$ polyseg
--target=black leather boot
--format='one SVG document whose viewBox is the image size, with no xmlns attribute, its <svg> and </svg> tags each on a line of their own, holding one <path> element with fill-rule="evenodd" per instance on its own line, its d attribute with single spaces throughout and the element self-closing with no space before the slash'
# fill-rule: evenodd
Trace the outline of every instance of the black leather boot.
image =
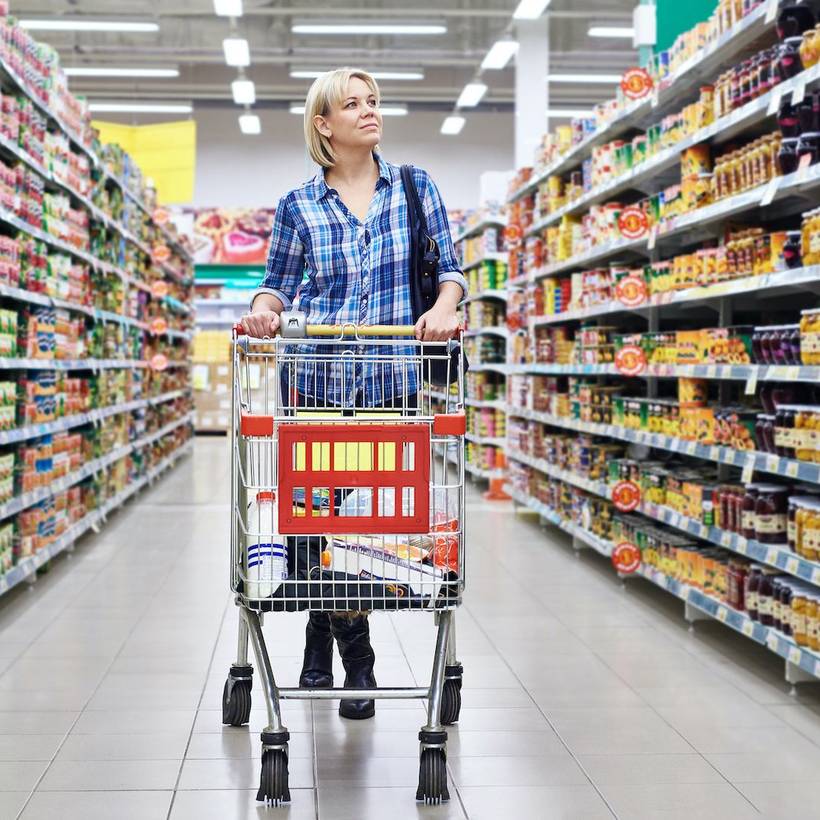
<svg viewBox="0 0 820 820">
<path fill-rule="evenodd" d="M 369 624 L 367 614 L 360 614 L 350 617 L 333 614 L 331 618 L 331 628 L 338 645 L 346 675 L 344 686 L 348 688 L 369 688 L 377 686 L 373 672 L 375 659 L 375 655 L 370 643 Z M 339 710 L 341 716 L 350 719 L 365 719 L 373 717 L 375 713 L 375 704 L 373 699 L 365 700 L 341 700 Z"/>
<path fill-rule="evenodd" d="M 330 617 L 328 613 L 319 611 L 310 611 L 306 630 L 306 636 L 303 665 L 299 682 L 301 688 L 331 688 L 333 684 L 333 636 L 331 632 Z"/>
</svg>

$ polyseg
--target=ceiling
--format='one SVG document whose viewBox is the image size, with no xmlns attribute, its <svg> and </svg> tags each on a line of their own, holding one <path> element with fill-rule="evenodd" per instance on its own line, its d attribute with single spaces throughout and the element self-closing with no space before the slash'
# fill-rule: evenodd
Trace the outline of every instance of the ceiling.
<svg viewBox="0 0 820 820">
<path fill-rule="evenodd" d="M 489 47 L 507 30 L 518 0 L 443 0 L 440 7 L 428 0 L 423 8 L 407 8 L 406 0 L 386 0 L 380 3 L 326 0 L 319 5 L 302 0 L 244 0 L 244 15 L 232 24 L 229 18 L 215 16 L 212 0 L 19 0 L 12 5 L 16 17 L 84 16 L 90 19 L 154 20 L 161 27 L 157 33 L 138 34 L 35 32 L 35 36 L 58 48 L 63 66 L 163 67 L 179 69 L 179 78 L 145 80 L 71 77 L 70 88 L 94 101 L 123 100 L 192 102 L 195 107 L 232 105 L 230 84 L 238 70 L 225 65 L 221 41 L 228 36 L 244 37 L 250 42 L 251 66 L 244 72 L 256 84 L 257 106 L 276 107 L 303 99 L 310 81 L 289 78 L 292 68 L 323 69 L 352 64 L 369 69 L 424 69 L 424 81 L 382 81 L 383 100 L 420 108 L 450 110 L 465 83 L 472 80 Z M 591 39 L 586 33 L 591 22 L 629 25 L 636 0 L 590 0 L 581 11 L 571 0 L 553 0 L 549 8 L 550 71 L 619 73 L 637 61 L 629 40 Z M 304 35 L 291 33 L 292 22 L 445 22 L 446 35 L 414 36 L 348 36 Z M 588 107 L 613 93 L 608 85 L 550 84 L 550 107 Z M 514 72 L 510 69 L 484 72 L 482 79 L 490 88 L 480 106 L 498 110 L 510 109 L 514 98 Z"/>
</svg>

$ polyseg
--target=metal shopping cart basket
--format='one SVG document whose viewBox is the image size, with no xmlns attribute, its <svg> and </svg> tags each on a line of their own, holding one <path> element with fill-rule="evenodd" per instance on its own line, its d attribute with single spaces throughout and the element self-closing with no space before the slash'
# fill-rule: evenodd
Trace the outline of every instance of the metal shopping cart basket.
<svg viewBox="0 0 820 820">
<path fill-rule="evenodd" d="M 248 338 L 235 328 L 233 342 L 231 587 L 240 611 L 237 658 L 230 670 L 223 693 L 223 723 L 239 727 L 249 721 L 253 667 L 248 662 L 248 636 L 252 642 L 267 707 L 268 725 L 262 733 L 262 769 L 258 800 L 277 805 L 288 800 L 288 732 L 281 719 L 280 699 L 427 698 L 428 721 L 420 730 L 420 763 L 417 799 L 433 804 L 448 799 L 445 726 L 456 722 L 460 712 L 462 668 L 456 659 L 453 611 L 461 602 L 464 585 L 464 451 L 463 366 L 451 343 L 432 345 L 415 341 L 412 326 L 307 326 L 303 314 L 284 312 L 280 337 L 261 340 Z M 351 611 L 408 611 L 433 614 L 438 628 L 430 686 L 423 687 L 356 689 L 279 688 L 276 683 L 262 631 L 263 614 L 298 610 Z M 435 391 L 429 386 L 436 372 L 438 382 L 451 385 Z"/>
</svg>

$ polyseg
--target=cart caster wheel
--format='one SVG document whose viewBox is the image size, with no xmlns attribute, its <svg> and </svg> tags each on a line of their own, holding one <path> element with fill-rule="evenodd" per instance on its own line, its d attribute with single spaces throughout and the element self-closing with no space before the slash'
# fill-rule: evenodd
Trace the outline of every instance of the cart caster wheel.
<svg viewBox="0 0 820 820">
<path fill-rule="evenodd" d="M 459 718 L 461 706 L 461 683 L 460 679 L 445 680 L 442 693 L 441 710 L 441 722 L 444 726 L 455 724 Z"/>
<path fill-rule="evenodd" d="M 260 785 L 256 799 L 269 805 L 278 806 L 284 803 L 289 803 L 291 799 L 288 783 L 288 758 L 286 749 L 268 749 L 263 752 Z"/>
<path fill-rule="evenodd" d="M 450 799 L 447 783 L 446 760 L 446 751 L 441 748 L 428 748 L 422 750 L 420 758 L 419 781 L 416 797 L 416 801 L 423 801 L 428 805 L 437 805 Z"/>
<path fill-rule="evenodd" d="M 252 680 L 239 680 L 233 679 L 230 674 L 223 689 L 223 713 L 222 720 L 223 724 L 239 727 L 248 723 L 251 709 L 251 696 Z"/>
</svg>

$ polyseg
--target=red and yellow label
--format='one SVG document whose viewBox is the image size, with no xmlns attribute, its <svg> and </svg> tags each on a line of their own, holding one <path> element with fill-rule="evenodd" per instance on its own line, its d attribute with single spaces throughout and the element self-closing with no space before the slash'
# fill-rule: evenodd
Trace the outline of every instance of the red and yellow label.
<svg viewBox="0 0 820 820">
<path fill-rule="evenodd" d="M 151 332 L 156 335 L 159 335 L 166 332 L 168 328 L 168 324 L 166 319 L 162 317 L 157 317 L 152 320 L 150 326 Z"/>
<path fill-rule="evenodd" d="M 169 258 L 170 260 L 171 252 L 169 247 L 161 244 L 153 247 L 152 256 L 155 261 L 161 263 L 168 261 Z"/>
<path fill-rule="evenodd" d="M 636 509 L 639 505 L 641 501 L 641 492 L 640 488 L 635 482 L 628 480 L 623 480 L 616 483 L 612 489 L 611 499 L 615 507 L 622 512 L 630 512 Z"/>
<path fill-rule="evenodd" d="M 159 299 L 163 298 L 168 295 L 169 291 L 168 283 L 163 280 L 159 280 L 152 283 L 151 288 L 152 297 Z"/>
<path fill-rule="evenodd" d="M 646 282 L 642 276 L 631 273 L 621 279 L 616 283 L 615 292 L 616 299 L 622 304 L 627 307 L 634 307 L 642 304 L 647 300 L 648 294 Z"/>
<path fill-rule="evenodd" d="M 615 355 L 615 366 L 617 371 L 623 375 L 628 376 L 637 376 L 644 372 L 647 366 L 647 362 L 645 354 L 642 348 L 636 345 L 629 344 L 618 350 Z"/>
<path fill-rule="evenodd" d="M 162 371 L 166 369 L 168 365 L 168 359 L 166 355 L 161 353 L 157 353 L 150 359 L 150 368 L 156 371 Z"/>
<path fill-rule="evenodd" d="M 620 82 L 621 89 L 626 97 L 632 100 L 641 99 L 645 97 L 652 91 L 654 83 L 650 74 L 644 68 L 629 68 L 623 75 Z"/>
<path fill-rule="evenodd" d="M 618 572 L 622 574 L 631 574 L 637 571 L 641 563 L 641 555 L 639 550 L 634 544 L 625 541 L 618 544 L 614 549 L 612 555 L 612 561 L 613 565 Z"/>
<path fill-rule="evenodd" d="M 636 206 L 626 206 L 620 213 L 618 219 L 618 228 L 622 237 L 629 240 L 636 240 L 648 234 L 649 227 L 647 216 L 641 208 Z"/>
</svg>

